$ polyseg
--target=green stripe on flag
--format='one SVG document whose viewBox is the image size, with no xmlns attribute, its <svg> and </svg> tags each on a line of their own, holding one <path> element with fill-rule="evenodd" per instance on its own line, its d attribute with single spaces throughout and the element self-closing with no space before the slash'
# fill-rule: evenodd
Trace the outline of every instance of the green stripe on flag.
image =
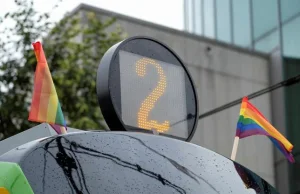
<svg viewBox="0 0 300 194">
<path fill-rule="evenodd" d="M 239 119 L 238 122 L 245 124 L 243 125 L 253 124 L 257 124 L 255 121 L 250 118 L 243 118 L 245 117 L 241 115 L 240 117 L 239 115 Z"/>
<path fill-rule="evenodd" d="M 58 103 L 56 115 L 56 118 L 55 123 L 59 125 L 62 125 L 63 127 L 64 123 L 64 118 L 60 103 L 59 101 Z"/>
<path fill-rule="evenodd" d="M 19 165 L 15 163 L 5 162 L 0 162 L 0 188 L 5 188 L 11 194 L 34 194 L 34 193 L 31 187 L 22 170 Z"/>
</svg>

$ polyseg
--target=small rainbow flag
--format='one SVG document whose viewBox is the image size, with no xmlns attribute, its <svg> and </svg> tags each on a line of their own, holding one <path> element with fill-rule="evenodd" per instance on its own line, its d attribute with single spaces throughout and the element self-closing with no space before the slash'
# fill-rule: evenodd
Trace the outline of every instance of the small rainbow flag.
<svg viewBox="0 0 300 194">
<path fill-rule="evenodd" d="M 275 145 L 285 156 L 289 161 L 293 163 L 295 161 L 292 154 L 291 154 L 293 147 L 293 146 L 280 132 L 276 130 L 260 112 L 257 108 L 248 101 L 248 97 L 244 97 L 241 104 L 240 113 L 239 119 L 237 124 L 236 137 L 238 137 L 241 139 L 249 136 L 256 135 L 264 135 L 269 137 L 269 138 Z"/>
<path fill-rule="evenodd" d="M 42 46 L 41 42 L 37 42 L 32 44 L 33 46 L 37 61 L 37 65 L 35 73 L 34 83 L 34 87 L 32 101 L 28 120 L 36 122 L 45 122 L 53 125 L 57 124 L 66 127 L 66 123 L 63 114 L 58 98 L 54 84 L 51 75 Z"/>
</svg>

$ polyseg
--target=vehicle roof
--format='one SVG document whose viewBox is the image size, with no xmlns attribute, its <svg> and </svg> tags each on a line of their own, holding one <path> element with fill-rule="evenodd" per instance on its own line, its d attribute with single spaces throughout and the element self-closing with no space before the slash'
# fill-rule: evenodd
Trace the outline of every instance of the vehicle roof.
<svg viewBox="0 0 300 194">
<path fill-rule="evenodd" d="M 62 193 L 126 193 L 130 194 L 141 193 L 189 193 L 193 194 L 210 193 L 279 193 L 264 180 L 248 169 L 237 163 L 232 161 L 225 157 L 203 147 L 190 143 L 161 136 L 132 132 L 79 132 L 63 135 L 57 135 L 33 141 L 18 147 L 0 156 L 0 161 L 14 162 L 19 164 L 28 180 L 35 194 L 46 194 L 58 190 Z"/>
</svg>

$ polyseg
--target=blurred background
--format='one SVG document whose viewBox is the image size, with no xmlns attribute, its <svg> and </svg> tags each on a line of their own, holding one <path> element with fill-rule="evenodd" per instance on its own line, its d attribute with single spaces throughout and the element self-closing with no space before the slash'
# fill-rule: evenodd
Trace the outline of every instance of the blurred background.
<svg viewBox="0 0 300 194">
<path fill-rule="evenodd" d="M 131 36 L 140 35 L 150 36 L 163 42 L 175 50 L 185 63 L 193 77 L 198 93 L 200 114 L 204 113 L 281 81 L 300 74 L 300 0 L 149 0 L 60 0 L 56 1 L 36 0 L 6 0 L 0 7 L 0 141 L 36 125 L 27 120 L 31 99 L 36 62 L 31 43 L 39 40 L 42 41 L 54 82 L 68 126 L 85 130 L 94 130 L 107 128 L 98 105 L 95 89 L 96 83 L 96 70 L 101 59 L 106 50 L 118 41 Z M 290 164 L 265 136 L 254 136 L 241 140 L 236 160 L 262 177 L 284 194 L 300 194 L 300 83 L 287 87 L 283 87 L 250 100 L 294 146 L 295 164 Z M 237 105 L 200 119 L 192 142 L 212 150 L 230 158 L 240 106 Z"/>
</svg>

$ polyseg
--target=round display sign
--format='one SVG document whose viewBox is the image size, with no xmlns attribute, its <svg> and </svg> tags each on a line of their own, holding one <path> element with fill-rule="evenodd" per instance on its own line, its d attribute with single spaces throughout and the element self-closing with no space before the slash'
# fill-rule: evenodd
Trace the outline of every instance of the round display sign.
<svg viewBox="0 0 300 194">
<path fill-rule="evenodd" d="M 170 48 L 158 41 L 148 37 L 131 37 L 111 47 L 104 55 L 100 63 L 97 74 L 97 91 L 98 99 L 102 113 L 107 124 L 111 130 L 121 130 L 145 132 L 146 133 L 153 133 L 183 140 L 190 140 L 197 126 L 198 102 L 195 88 L 191 76 L 181 60 Z"/>
</svg>

